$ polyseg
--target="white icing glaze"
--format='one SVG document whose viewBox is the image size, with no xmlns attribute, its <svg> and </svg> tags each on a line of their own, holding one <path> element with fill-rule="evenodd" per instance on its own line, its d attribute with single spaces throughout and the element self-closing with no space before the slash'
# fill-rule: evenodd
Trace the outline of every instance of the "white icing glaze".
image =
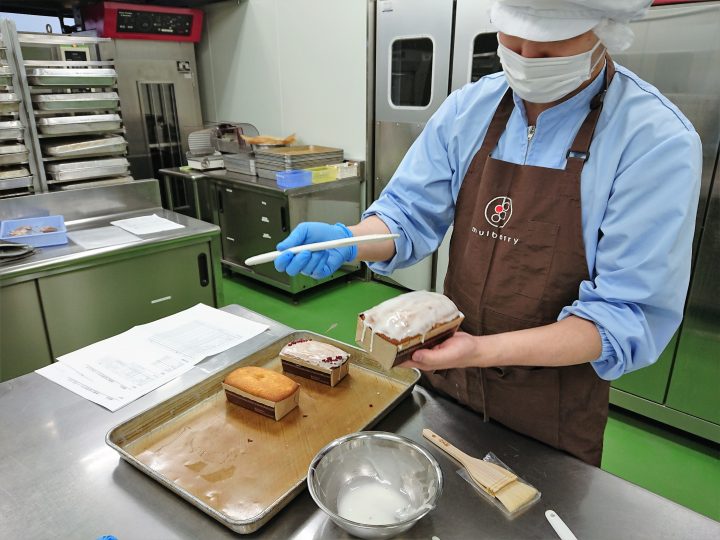
<svg viewBox="0 0 720 540">
<path fill-rule="evenodd" d="M 388 300 L 363 313 L 363 322 L 365 327 L 370 328 L 373 334 L 380 333 L 392 339 L 401 341 L 408 338 L 420 335 L 424 341 L 426 335 L 434 325 L 451 321 L 458 317 L 460 313 L 454 303 L 444 295 L 425 291 L 414 291 Z"/>
<path fill-rule="evenodd" d="M 348 360 L 349 354 L 342 350 L 330 344 L 312 340 L 306 340 L 288 344 L 282 349 L 281 354 L 294 358 L 304 363 L 329 369 L 332 369 L 340 366 Z M 327 358 L 332 358 L 332 361 L 326 361 Z"/>
</svg>

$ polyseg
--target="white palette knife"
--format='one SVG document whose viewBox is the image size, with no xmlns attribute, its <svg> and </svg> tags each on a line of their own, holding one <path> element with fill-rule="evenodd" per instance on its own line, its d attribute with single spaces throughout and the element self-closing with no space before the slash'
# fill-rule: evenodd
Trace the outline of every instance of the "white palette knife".
<svg viewBox="0 0 720 540">
<path fill-rule="evenodd" d="M 372 235 L 367 235 L 314 243 L 293 247 L 286 250 L 296 254 L 304 251 L 308 251 L 312 252 L 367 243 L 379 242 L 398 238 L 399 234 L 374 234 Z M 284 251 L 274 251 L 251 257 L 245 260 L 245 266 L 252 266 L 272 262 L 281 255 Z"/>
</svg>

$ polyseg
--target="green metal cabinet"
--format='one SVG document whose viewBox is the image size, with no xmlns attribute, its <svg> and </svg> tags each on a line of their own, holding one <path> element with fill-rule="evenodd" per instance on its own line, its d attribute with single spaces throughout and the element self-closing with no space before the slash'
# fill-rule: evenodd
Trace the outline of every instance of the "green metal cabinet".
<svg viewBox="0 0 720 540">
<path fill-rule="evenodd" d="M 673 358 L 677 344 L 677 334 L 676 334 L 658 359 L 656 363 L 639 371 L 625 375 L 612 383 L 613 387 L 656 403 L 663 403 L 664 401 L 673 364 Z"/>
<path fill-rule="evenodd" d="M 38 283 L 47 324 L 47 330 L 52 353 L 56 357 L 127 330 L 136 325 L 150 322 L 175 313 L 199 303 L 215 306 L 214 282 L 212 273 L 209 242 L 155 251 L 148 254 L 140 254 L 99 265 L 41 278 Z"/>
<path fill-rule="evenodd" d="M 715 328 L 703 328 L 701 321 L 694 324 L 688 324 L 682 335 L 682 346 L 678 351 L 667 397 L 667 405 L 672 408 L 686 413 L 712 423 L 720 425 L 720 336 Z"/>
<path fill-rule="evenodd" d="M 28 281 L 0 288 L 0 382 L 28 373 L 51 363 L 52 358 L 45 334 L 42 310 L 35 281 Z"/>
</svg>

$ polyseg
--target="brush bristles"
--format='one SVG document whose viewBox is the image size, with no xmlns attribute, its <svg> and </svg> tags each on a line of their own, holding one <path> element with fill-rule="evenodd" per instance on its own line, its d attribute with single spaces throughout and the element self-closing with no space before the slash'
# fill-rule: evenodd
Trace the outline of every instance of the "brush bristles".
<svg viewBox="0 0 720 540">
<path fill-rule="evenodd" d="M 522 482 L 515 480 L 494 495 L 498 498 L 511 514 L 533 500 L 538 492 L 535 488 Z"/>
</svg>

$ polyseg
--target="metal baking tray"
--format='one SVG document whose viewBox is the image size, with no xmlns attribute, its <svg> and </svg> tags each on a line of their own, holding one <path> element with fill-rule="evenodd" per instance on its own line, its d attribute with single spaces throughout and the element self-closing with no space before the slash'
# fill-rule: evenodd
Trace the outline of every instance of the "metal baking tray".
<svg viewBox="0 0 720 540">
<path fill-rule="evenodd" d="M 49 118 L 41 118 L 37 120 L 38 127 L 43 134 L 77 134 L 91 132 L 115 130 L 121 128 L 121 117 L 117 114 L 100 114 L 98 115 L 64 116 Z"/>
<path fill-rule="evenodd" d="M 26 150 L 20 152 L 14 153 L 0 154 L 0 165 L 13 165 L 24 164 L 28 162 L 29 156 L 29 152 Z"/>
<path fill-rule="evenodd" d="M 121 176 L 127 174 L 129 167 L 129 163 L 127 159 L 123 158 L 110 158 L 112 159 L 95 160 L 75 162 L 56 163 L 48 164 L 46 167 L 47 174 L 55 181 L 67 181 L 99 178 L 117 176 Z"/>
<path fill-rule="evenodd" d="M 20 101 L 16 93 L 0 93 L 0 114 L 15 113 L 19 111 L 19 107 Z"/>
<path fill-rule="evenodd" d="M 55 157 L 81 157 L 99 155 L 124 154 L 127 148 L 127 143 L 123 136 L 110 136 L 112 137 L 97 138 L 75 142 L 69 142 L 43 145 L 43 151 L 45 155 Z"/>
<path fill-rule="evenodd" d="M 311 332 L 297 331 L 277 341 L 263 350 L 246 357 L 175 396 L 124 422 L 108 432 L 106 442 L 128 462 L 184 499 L 234 531 L 243 534 L 254 532 L 267 522 L 304 489 L 307 468 L 318 451 L 337 437 L 368 428 L 376 423 L 409 394 L 419 378 L 419 371 L 406 369 L 383 370 L 360 349 Z M 330 343 L 350 353 L 350 374 L 334 388 L 303 378 L 292 376 L 301 386 L 299 407 L 278 422 L 227 402 L 221 383 L 228 373 L 240 366 L 255 365 L 281 371 L 279 352 L 291 340 L 309 338 Z"/>
<path fill-rule="evenodd" d="M 54 163 L 47 165 L 47 171 L 52 173 L 73 171 L 78 170 L 82 170 L 92 168 L 98 168 L 116 166 L 129 166 L 128 160 L 124 158 L 110 158 L 108 159 L 92 160 L 78 161 L 58 163 Z"/>
<path fill-rule="evenodd" d="M 273 162 L 274 161 L 290 163 L 311 159 L 315 160 L 320 159 L 340 157 L 341 162 L 344 153 L 342 149 L 313 145 L 306 146 L 295 146 L 265 149 L 255 151 L 257 161 Z"/>
<path fill-rule="evenodd" d="M 63 184 L 58 186 L 58 189 L 65 191 L 90 188 L 93 187 L 102 187 L 130 183 L 134 181 L 133 177 L 129 176 L 124 176 L 122 177 L 105 179 L 94 181 L 87 181 L 76 184 Z"/>
<path fill-rule="evenodd" d="M 12 144 L 8 145 L 0 145 L 0 156 L 10 154 L 25 152 L 27 151 L 27 147 L 23 144 Z"/>
<path fill-rule="evenodd" d="M 8 190 L 28 187 L 32 187 L 32 176 L 24 176 L 8 179 L 4 179 L 0 178 L 0 190 Z"/>
<path fill-rule="evenodd" d="M 40 94 L 37 94 L 32 97 L 33 102 L 37 104 L 38 109 L 43 110 L 56 110 L 58 111 L 80 109 L 96 109 L 100 110 L 117 108 L 119 103 L 119 95 L 115 92 L 87 92 L 85 93 Z"/>
<path fill-rule="evenodd" d="M 112 167 L 106 167 L 79 169 L 68 171 L 63 171 L 55 173 L 48 173 L 53 182 L 63 182 L 95 179 L 102 178 L 120 176 L 129 174 L 129 168 L 125 166 L 114 166 Z"/>
<path fill-rule="evenodd" d="M 23 140 L 23 127 L 22 123 L 18 120 L 12 120 L 10 121 L 0 121 L 0 141 L 15 140 Z"/>
<path fill-rule="evenodd" d="M 0 66 L 0 85 L 12 85 L 12 72 L 8 66 Z"/>
<path fill-rule="evenodd" d="M 115 69 L 103 68 L 84 68 L 80 69 L 58 68 L 34 68 L 27 71 L 28 84 L 42 86 L 62 86 L 85 87 L 99 87 L 110 86 L 114 84 L 117 76 Z"/>
<path fill-rule="evenodd" d="M 0 180 L 5 180 L 18 178 L 28 176 L 30 175 L 30 171 L 25 167 L 16 167 L 12 169 L 0 170 Z"/>
</svg>

